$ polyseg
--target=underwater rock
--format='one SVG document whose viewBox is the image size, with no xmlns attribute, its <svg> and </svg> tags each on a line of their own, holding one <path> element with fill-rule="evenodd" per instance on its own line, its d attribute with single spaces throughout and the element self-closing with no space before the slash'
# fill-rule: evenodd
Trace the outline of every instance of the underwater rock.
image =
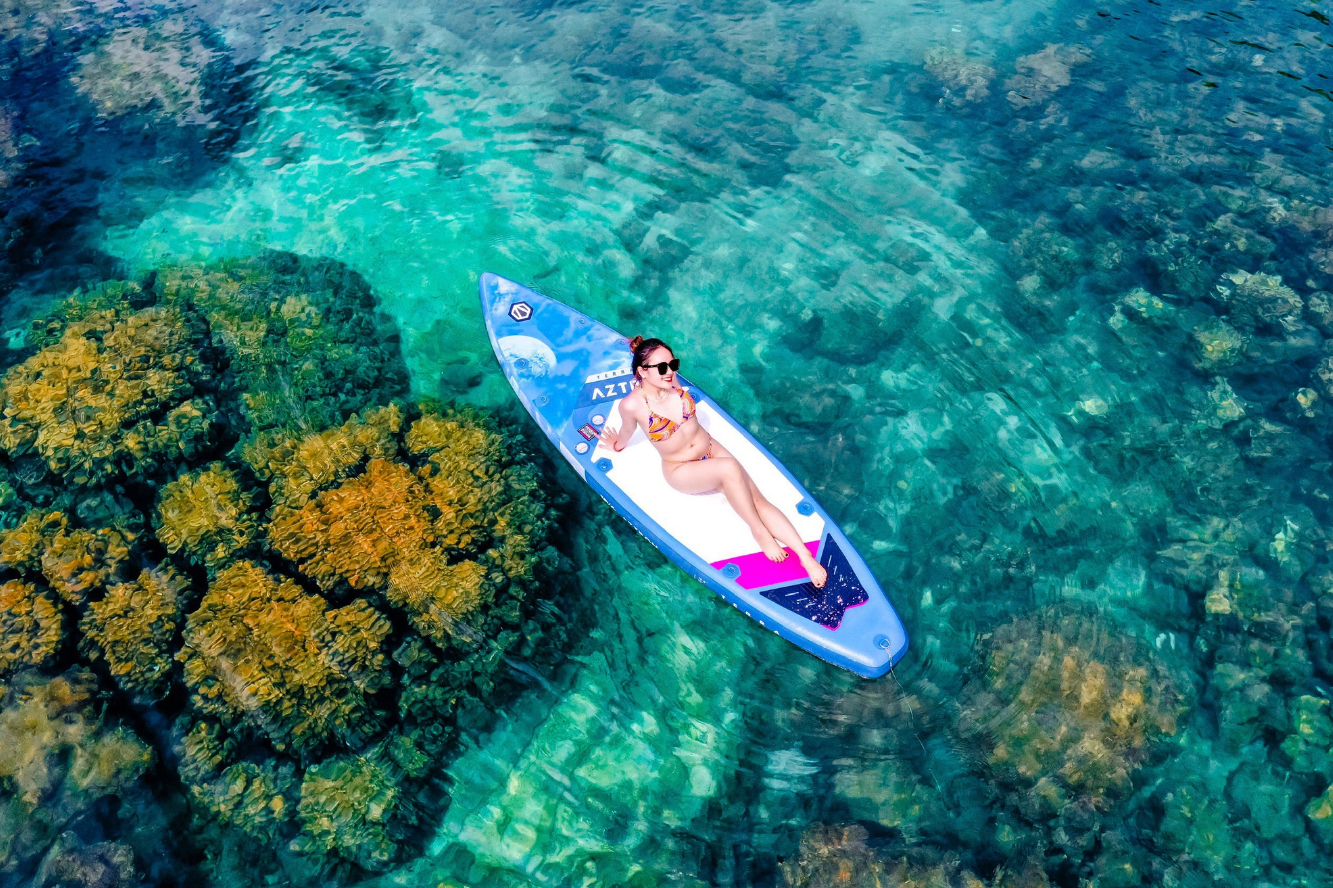
<svg viewBox="0 0 1333 888">
<path fill-rule="evenodd" d="M 1081 274 L 1086 266 L 1086 259 L 1073 240 L 1058 231 L 1053 220 L 1042 217 L 1031 227 L 1025 230 L 1012 242 L 1011 246 L 1026 268 L 1037 274 L 1052 288 L 1058 289 L 1069 284 Z"/>
<path fill-rule="evenodd" d="M 858 819 L 873 821 L 890 828 L 909 829 L 920 821 L 927 795 L 922 784 L 911 771 L 891 759 L 877 762 L 853 760 L 837 760 L 838 769 L 834 782 L 836 794 L 847 803 L 852 816 Z"/>
<path fill-rule="evenodd" d="M 943 101 L 956 107 L 981 101 L 989 95 L 989 87 L 995 76 L 995 71 L 990 65 L 977 61 L 969 61 L 967 56 L 941 47 L 935 47 L 926 52 L 924 59 L 925 70 L 939 83 L 943 93 Z"/>
<path fill-rule="evenodd" d="M 1324 793 L 1309 803 L 1305 810 L 1305 814 L 1309 820 L 1314 832 L 1321 838 L 1326 846 L 1333 847 L 1333 784 L 1326 789 Z"/>
<path fill-rule="evenodd" d="M 1206 295 L 1216 279 L 1216 273 L 1204 258 L 1197 252 L 1197 247 L 1189 236 L 1180 232 L 1171 232 L 1144 244 L 1144 260 L 1155 273 L 1161 289 L 1165 292 L 1178 294 L 1193 299 L 1199 299 Z"/>
<path fill-rule="evenodd" d="M 133 848 L 121 842 L 100 842 L 84 845 L 73 831 L 68 831 L 60 834 L 42 860 L 33 881 L 33 888 L 132 888 L 141 884 L 136 867 Z"/>
<path fill-rule="evenodd" d="M 1217 286 L 1217 292 L 1227 311 L 1227 319 L 1243 332 L 1294 333 L 1303 323 L 1304 302 L 1298 294 L 1283 284 L 1280 276 L 1235 271 L 1223 275 L 1223 282 Z"/>
<path fill-rule="evenodd" d="M 1200 426 L 1213 429 L 1220 429 L 1231 423 L 1236 422 L 1244 418 L 1247 412 L 1247 403 L 1239 397 L 1225 378 L 1218 376 L 1213 378 L 1214 385 L 1210 388 L 1198 399 L 1195 413 L 1196 421 Z"/>
<path fill-rule="evenodd" d="M 1333 354 L 1323 358 L 1312 374 L 1312 380 L 1318 391 L 1326 397 L 1333 398 Z"/>
<path fill-rule="evenodd" d="M 990 881 L 985 881 L 960 865 L 956 855 L 934 855 L 941 859 L 914 861 L 908 857 L 883 858 L 867 845 L 868 833 L 860 825 L 838 826 L 815 824 L 807 829 L 801 838 L 797 856 L 780 864 L 782 888 L 827 888 L 832 885 L 856 888 L 988 888 L 1050 888 L 1050 883 L 1037 860 L 1015 861 L 1016 866 L 1000 866 Z"/>
<path fill-rule="evenodd" d="M 1163 850 L 1197 864 L 1213 879 L 1242 879 L 1257 875 L 1259 851 L 1253 843 L 1237 837 L 1229 824 L 1226 802 L 1199 777 L 1186 776 L 1182 783 L 1165 794 L 1162 800 L 1164 812 L 1154 841 Z"/>
<path fill-rule="evenodd" d="M 1248 337 L 1219 318 L 1211 318 L 1195 328 L 1193 332 L 1196 365 L 1207 371 L 1225 369 L 1238 363 L 1245 357 L 1245 350 L 1249 341 Z"/>
<path fill-rule="evenodd" d="M 57 600 L 44 590 L 39 589 L 36 585 L 18 580 L 10 580 L 0 585 L 0 678 L 23 668 L 41 669 L 51 664 L 59 651 L 63 640 L 63 613 Z"/>
<path fill-rule="evenodd" d="M 204 470 L 182 476 L 162 489 L 157 511 L 157 538 L 171 554 L 183 551 L 189 560 L 215 571 L 252 545 L 259 534 L 259 523 L 252 511 L 253 497 L 242 488 L 235 474 L 220 463 L 213 463 Z"/>
<path fill-rule="evenodd" d="M 202 79 L 203 71 L 222 57 L 221 52 L 206 45 L 200 34 L 188 32 L 186 20 L 175 18 L 158 22 L 117 29 L 78 57 L 77 69 L 70 79 L 73 86 L 93 103 L 102 117 L 115 117 L 151 109 L 162 123 L 172 123 L 178 126 L 203 125 L 212 119 L 205 109 Z"/>
<path fill-rule="evenodd" d="M 142 884 L 137 871 L 133 849 L 125 843 L 108 841 L 84 845 L 73 831 L 68 831 L 61 834 L 42 860 L 32 884 L 34 888 L 130 888 Z"/>
<path fill-rule="evenodd" d="M 1316 775 L 1333 782 L 1333 722 L 1330 718 L 1330 700 L 1303 695 L 1290 702 L 1292 734 L 1282 742 L 1281 749 L 1290 758 L 1292 770 L 1299 774 Z"/>
<path fill-rule="evenodd" d="M 890 884 L 886 866 L 866 844 L 868 835 L 864 828 L 856 825 L 845 827 L 815 825 L 806 830 L 800 841 L 799 853 L 796 859 L 783 862 L 781 866 L 782 884 L 788 888 L 822 888 L 827 885 L 849 886 L 849 888 L 879 888 Z"/>
<path fill-rule="evenodd" d="M 90 604 L 79 626 L 83 636 L 79 646 L 90 661 L 105 660 L 112 677 L 126 692 L 148 700 L 160 699 L 170 688 L 176 631 L 180 620 L 183 598 L 190 584 L 168 566 L 142 571 L 134 582 L 111 586 L 104 597 Z"/>
<path fill-rule="evenodd" d="M 131 224 L 159 208 L 165 192 L 184 191 L 226 157 L 255 108 L 249 100 L 249 81 L 214 30 L 180 7 L 122 9 L 113 16 L 95 2 L 58 5 L 39 0 L 17 0 L 0 8 L 0 40 L 8 49 L 0 63 L 6 94 L 24 112 L 10 117 L 13 158 L 4 159 L 4 140 L 0 138 L 0 167 L 9 172 L 0 221 L 0 289 L 7 290 L 26 273 L 73 284 L 91 276 L 106 275 L 113 263 L 75 234 L 87 218 L 98 216 Z"/>
<path fill-rule="evenodd" d="M 1306 319 L 1326 337 L 1333 336 L 1333 295 L 1326 291 L 1321 290 L 1310 294 L 1306 301 Z"/>
<path fill-rule="evenodd" d="M 1136 287 L 1115 303 L 1127 316 L 1154 325 L 1165 326 L 1176 316 L 1175 309 L 1158 296 L 1153 295 L 1142 287 Z"/>
<path fill-rule="evenodd" d="M 1075 66 L 1086 62 L 1092 57 L 1087 49 L 1081 46 L 1067 46 L 1056 44 L 1048 44 L 1040 52 L 1021 57 L 1015 63 L 1015 74 L 1005 81 L 1008 101 L 1017 108 L 1029 107 L 1045 103 L 1052 95 L 1072 82 L 1071 69 Z"/>
</svg>

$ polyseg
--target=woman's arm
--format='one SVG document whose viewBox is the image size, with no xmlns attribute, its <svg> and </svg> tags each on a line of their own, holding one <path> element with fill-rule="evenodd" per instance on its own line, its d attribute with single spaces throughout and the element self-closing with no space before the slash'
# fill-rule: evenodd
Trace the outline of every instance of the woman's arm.
<svg viewBox="0 0 1333 888">
<path fill-rule="evenodd" d="M 612 428 L 609 424 L 605 424 L 600 431 L 599 437 L 602 444 L 618 452 L 622 450 L 632 437 L 637 426 L 637 419 L 632 413 L 632 408 L 627 406 L 628 398 L 622 398 L 618 403 L 618 412 L 621 418 L 621 425 L 617 428 Z"/>
</svg>

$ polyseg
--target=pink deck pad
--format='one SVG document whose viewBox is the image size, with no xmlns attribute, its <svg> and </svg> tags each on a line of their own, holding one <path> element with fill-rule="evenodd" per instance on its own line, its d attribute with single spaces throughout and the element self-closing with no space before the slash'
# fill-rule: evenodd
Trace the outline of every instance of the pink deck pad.
<svg viewBox="0 0 1333 888">
<path fill-rule="evenodd" d="M 742 588 L 751 589 L 795 581 L 807 581 L 810 577 L 802 566 L 799 558 L 793 553 L 781 562 L 773 562 L 761 551 L 733 557 L 710 563 L 714 568 L 721 570 L 727 563 L 735 564 L 742 571 L 736 581 Z M 805 541 L 805 545 L 813 557 L 817 556 L 819 541 Z"/>
</svg>

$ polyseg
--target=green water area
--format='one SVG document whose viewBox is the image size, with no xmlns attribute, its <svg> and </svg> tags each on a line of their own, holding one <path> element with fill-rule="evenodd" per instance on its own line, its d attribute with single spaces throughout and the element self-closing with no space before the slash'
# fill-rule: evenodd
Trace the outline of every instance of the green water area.
<svg viewBox="0 0 1333 888">
<path fill-rule="evenodd" d="M 736 0 L 732 2 L 268 0 L 4 0 L 0 19 L 0 886 L 182 886 L 956 888 L 1333 887 L 1333 50 L 1333 13 L 1322 0 Z M 486 270 L 525 284 L 628 334 L 665 339 L 694 381 L 797 476 L 862 555 L 904 620 L 912 647 L 892 673 L 870 682 L 809 656 L 738 612 L 669 561 L 589 489 L 533 424 L 496 363 L 476 295 Z"/>
</svg>

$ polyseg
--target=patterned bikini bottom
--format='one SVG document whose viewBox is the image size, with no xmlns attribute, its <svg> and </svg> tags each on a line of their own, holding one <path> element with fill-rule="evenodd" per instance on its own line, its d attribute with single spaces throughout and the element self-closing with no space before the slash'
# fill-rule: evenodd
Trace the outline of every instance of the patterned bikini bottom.
<svg viewBox="0 0 1333 888">
<path fill-rule="evenodd" d="M 683 464 L 688 462 L 705 460 L 710 458 L 712 449 L 713 439 L 710 438 L 707 452 L 703 456 L 688 460 L 664 460 L 664 462 L 679 464 Z"/>
</svg>

